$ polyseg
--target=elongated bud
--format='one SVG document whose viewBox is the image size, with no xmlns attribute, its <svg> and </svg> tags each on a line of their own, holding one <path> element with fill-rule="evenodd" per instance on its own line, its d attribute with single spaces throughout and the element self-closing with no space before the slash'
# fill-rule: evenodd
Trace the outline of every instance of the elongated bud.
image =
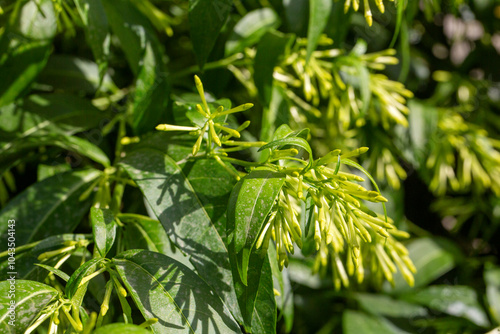
<svg viewBox="0 0 500 334">
<path fill-rule="evenodd" d="M 192 151 L 192 155 L 195 156 L 198 152 L 201 146 L 202 141 L 204 133 L 204 131 L 203 131 L 198 138 L 193 147 Z"/>
<path fill-rule="evenodd" d="M 214 126 L 223 131 L 229 134 L 234 137 L 239 138 L 241 137 L 239 132 L 233 129 L 222 126 L 219 124 L 215 123 Z"/>
<path fill-rule="evenodd" d="M 208 117 L 207 113 L 205 112 L 200 104 L 196 104 L 196 109 L 202 116 L 207 117 Z"/>
<path fill-rule="evenodd" d="M 203 103 L 203 105 L 207 114 L 210 115 L 210 111 L 205 97 L 203 85 L 200 79 L 197 75 L 194 76 L 195 82 L 195 84 L 201 99 Z"/>
<path fill-rule="evenodd" d="M 347 153 L 341 155 L 341 157 L 342 159 L 347 158 L 358 156 L 362 154 L 367 152 L 370 149 L 367 147 L 361 147 L 357 149 Z"/>
<path fill-rule="evenodd" d="M 123 145 L 129 145 L 133 143 L 138 143 L 140 140 L 140 138 L 136 136 L 134 137 L 123 137 L 120 142 Z"/>
<path fill-rule="evenodd" d="M 166 124 L 161 124 L 155 127 L 157 128 L 154 129 L 161 131 L 197 131 L 198 129 L 197 127 L 181 126 Z"/>
<path fill-rule="evenodd" d="M 220 139 L 217 134 L 214 128 L 213 120 L 208 122 L 209 126 L 209 132 L 212 139 L 219 147 L 222 145 Z"/>
<path fill-rule="evenodd" d="M 112 290 L 113 286 L 113 281 L 111 280 L 109 280 L 106 285 L 105 295 L 104 296 L 102 305 L 101 303 L 100 313 L 101 317 L 104 317 L 106 314 L 109 308 L 109 303 Z"/>
<path fill-rule="evenodd" d="M 254 105 L 251 103 L 247 103 L 225 111 L 218 112 L 218 116 L 226 115 L 239 112 L 245 111 L 253 107 Z"/>
<path fill-rule="evenodd" d="M 236 131 L 240 132 L 247 128 L 251 123 L 251 122 L 247 120 L 248 121 L 246 121 L 238 127 Z"/>
</svg>

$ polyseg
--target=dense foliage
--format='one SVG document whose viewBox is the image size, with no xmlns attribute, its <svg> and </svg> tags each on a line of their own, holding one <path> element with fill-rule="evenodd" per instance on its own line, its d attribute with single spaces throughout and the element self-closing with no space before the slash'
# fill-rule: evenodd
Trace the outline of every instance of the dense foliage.
<svg viewBox="0 0 500 334">
<path fill-rule="evenodd" d="M 500 5 L 492 0 L 417 1 L 353 0 L 0 0 L 0 297 L 0 332 L 5 333 L 171 333 L 175 332 L 242 333 L 483 333 L 500 329 L 500 270 L 498 259 L 500 212 L 500 19 Z"/>
</svg>

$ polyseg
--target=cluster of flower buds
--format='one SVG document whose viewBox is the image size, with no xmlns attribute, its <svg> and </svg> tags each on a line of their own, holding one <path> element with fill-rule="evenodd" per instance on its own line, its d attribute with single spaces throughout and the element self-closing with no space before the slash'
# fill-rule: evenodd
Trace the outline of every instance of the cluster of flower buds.
<svg viewBox="0 0 500 334">
<path fill-rule="evenodd" d="M 246 149 L 250 147 L 259 147 L 264 144 L 261 142 L 254 142 L 236 141 L 232 140 L 233 137 L 237 138 L 241 137 L 240 132 L 250 125 L 249 121 L 245 122 L 236 129 L 229 128 L 224 121 L 227 115 L 244 111 L 253 107 L 253 104 L 247 103 L 225 111 L 223 106 L 216 107 L 216 110 L 211 110 L 205 96 L 203 85 L 199 77 L 195 75 L 195 82 L 202 104 L 196 104 L 196 110 L 205 119 L 199 124 L 192 124 L 195 126 L 182 126 L 166 124 L 161 124 L 156 127 L 157 130 L 164 131 L 186 131 L 197 138 L 192 150 L 192 156 L 197 156 L 204 141 L 206 142 L 204 157 L 213 158 L 231 174 L 235 176 L 239 181 L 240 176 L 232 169 L 225 164 L 222 160 L 233 160 L 227 157 L 227 153 Z M 226 147 L 222 148 L 223 144 Z"/>
<path fill-rule="evenodd" d="M 365 19 L 369 26 L 371 26 L 373 22 L 372 14 L 371 9 L 369 2 L 369 0 L 363 0 L 364 12 Z M 351 6 L 352 6 L 355 11 L 359 11 L 358 10 L 360 6 L 360 0 L 345 0 L 344 9 L 345 12 L 347 13 Z M 385 7 L 383 1 L 384 0 L 375 0 L 376 5 L 380 12 L 383 13 L 385 12 Z M 389 1 L 393 1 L 395 0 L 391 0 Z"/>
<path fill-rule="evenodd" d="M 500 141 L 489 137 L 485 130 L 465 121 L 461 115 L 453 110 L 445 109 L 442 113 L 442 117 L 438 123 L 438 132 L 435 139 L 431 143 L 431 153 L 427 159 L 426 166 L 433 174 L 429 188 L 438 195 L 445 195 L 449 184 L 452 191 L 459 192 L 473 188 L 479 191 L 490 189 L 498 196 L 500 196 Z"/>
<path fill-rule="evenodd" d="M 393 65 L 398 63 L 398 59 L 394 56 L 396 51 L 391 49 L 369 54 L 363 54 L 362 47 L 358 47 L 348 55 L 343 55 L 340 49 L 331 49 L 314 51 L 308 60 L 306 49 L 307 41 L 303 39 L 297 39 L 294 49 L 275 70 L 274 75 L 275 80 L 286 88 L 292 88 L 286 90 L 287 96 L 293 104 L 317 117 L 322 115 L 318 108 L 322 101 L 328 101 L 326 117 L 332 122 L 339 122 L 341 126 L 346 129 L 353 123 L 357 126 L 362 126 L 367 118 L 374 124 L 382 124 L 387 130 L 392 122 L 408 126 L 406 116 L 409 111 L 405 104 L 407 99 L 413 96 L 412 92 L 406 89 L 402 83 L 388 79 L 385 75 L 369 72 L 385 70 L 386 65 Z M 330 39 L 323 37 L 319 43 L 323 48 L 333 44 Z M 293 89 L 299 89 L 303 90 L 303 98 L 294 93 Z"/>
<path fill-rule="evenodd" d="M 359 282 L 364 277 L 363 258 L 372 258 L 385 278 L 392 282 L 392 274 L 398 266 L 409 284 L 413 284 L 413 277 L 411 273 L 415 269 L 404 246 L 393 237 L 409 237 L 406 232 L 399 231 L 387 217 L 377 215 L 363 206 L 362 201 L 379 202 L 388 201 L 377 191 L 371 191 L 356 183 L 364 181 L 361 176 L 340 171 L 340 164 L 351 164 L 350 158 L 366 152 L 367 148 L 363 147 L 351 152 L 341 154 L 341 150 L 335 150 L 323 157 L 314 161 L 310 168 L 305 167 L 300 170 L 293 167 L 283 167 L 280 171 L 287 174 L 284 186 L 256 243 L 256 248 L 267 249 L 267 244 L 272 237 L 276 242 L 278 261 L 280 268 L 288 265 L 288 254 L 294 252 L 294 243 L 301 249 L 304 238 L 313 242 L 317 252 L 316 269 L 327 266 L 329 257 L 334 267 L 334 283 L 339 288 L 341 281 L 346 287 L 348 283 L 347 277 L 356 274 Z M 305 216 L 299 219 L 298 200 L 306 202 L 306 212 L 299 213 Z M 344 268 L 343 261 L 344 253 L 346 257 L 347 273 Z M 335 169 L 327 166 L 336 161 Z M 305 221 L 305 226 L 300 225 L 299 220 Z"/>
</svg>

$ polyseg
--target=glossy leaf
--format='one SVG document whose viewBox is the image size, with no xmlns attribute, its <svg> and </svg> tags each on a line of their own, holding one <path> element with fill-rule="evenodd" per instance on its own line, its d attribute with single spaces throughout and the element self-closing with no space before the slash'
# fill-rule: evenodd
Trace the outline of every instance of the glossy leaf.
<svg viewBox="0 0 500 334">
<path fill-rule="evenodd" d="M 76 96 L 64 94 L 49 94 L 45 95 L 31 95 L 24 99 L 0 108 L 0 161 L 4 161 L 6 154 L 13 154 L 17 146 L 23 147 L 28 137 L 35 136 L 40 136 L 49 134 L 54 135 L 58 133 L 69 135 L 96 127 L 101 122 L 107 118 L 107 114 L 97 109 L 87 100 Z M 88 134 L 90 139 L 93 139 L 92 134 Z"/>
<path fill-rule="evenodd" d="M 54 300 L 60 294 L 57 290 L 45 284 L 33 281 L 15 280 L 15 292 L 13 296 L 11 293 L 11 281 L 4 281 L 0 282 L 0 332 L 7 334 L 23 333 L 39 315 L 46 306 Z M 10 318 L 9 309 L 11 301 L 15 301 L 15 316 Z M 14 326 L 8 325 L 12 319 Z"/>
<path fill-rule="evenodd" d="M 146 216 L 135 215 L 131 216 L 125 215 L 118 218 L 126 224 L 124 231 L 124 237 L 129 249 L 144 249 L 167 255 L 170 250 L 170 242 L 166 233 L 163 227 L 159 221 L 150 218 Z"/>
<path fill-rule="evenodd" d="M 348 310 L 343 313 L 342 322 L 343 333 L 348 334 L 356 334 L 360 333 L 367 334 L 386 334 L 401 333 L 402 331 L 393 325 L 383 318 L 379 317 L 372 316 L 361 312 Z"/>
<path fill-rule="evenodd" d="M 138 334 L 148 334 L 152 333 L 148 330 L 137 325 L 120 323 L 116 323 L 112 324 L 109 324 L 105 326 L 99 328 L 92 333 L 97 334 L 121 334 L 125 333 Z"/>
<path fill-rule="evenodd" d="M 230 243 L 234 241 L 234 251 L 236 254 L 239 274 L 243 283 L 247 285 L 247 272 L 250 255 L 252 248 L 258 237 L 264 223 L 285 181 L 285 174 L 266 169 L 255 169 L 240 181 L 233 191 L 228 206 L 228 215 L 227 234 L 231 236 Z"/>
<path fill-rule="evenodd" d="M 87 94 L 95 94 L 99 87 L 101 91 L 110 92 L 118 90 L 110 76 L 105 73 L 100 73 L 101 68 L 95 63 L 86 59 L 63 55 L 52 55 L 43 70 L 37 78 L 37 83 L 50 86 L 53 90 L 68 92 L 83 92 Z"/>
<path fill-rule="evenodd" d="M 276 324 L 277 320 L 276 303 L 274 292 L 272 272 L 269 262 L 269 259 L 264 259 L 261 275 L 260 276 L 259 285 L 255 302 L 251 328 L 253 333 L 276 333 Z"/>
<path fill-rule="evenodd" d="M 239 326 L 231 316 L 229 311 L 219 298 L 202 279 L 191 270 L 180 263 L 162 254 L 141 250 L 133 250 L 124 253 L 120 256 L 113 259 L 118 272 L 126 287 L 145 319 L 156 318 L 160 320 L 151 326 L 154 333 L 190 333 L 205 332 L 232 333 L 239 332 Z"/>
<path fill-rule="evenodd" d="M 284 317 L 284 333 L 290 333 L 292 329 L 294 320 L 294 296 L 287 268 L 286 267 L 280 272 L 277 260 L 276 248 L 274 244 L 270 244 L 268 251 L 268 256 L 273 279 L 273 288 L 280 292 L 275 297 L 276 304 L 280 313 L 280 318 Z"/>
<path fill-rule="evenodd" d="M 93 258 L 82 265 L 72 274 L 66 285 L 65 289 L 65 293 L 68 298 L 74 297 L 80 287 L 80 285 L 85 276 L 87 276 L 93 273 L 97 270 L 96 266 L 104 260 L 103 258 Z"/>
<path fill-rule="evenodd" d="M 5 105 L 13 101 L 25 91 L 43 68 L 49 56 L 51 42 L 56 33 L 57 26 L 56 19 L 56 14 L 51 0 L 42 0 L 37 3 L 30 1 L 20 1 L 15 3 L 14 8 L 14 12 L 11 17 L 0 38 L 0 73 L 2 73 L 2 80 L 0 80 L 0 107 Z"/>
<path fill-rule="evenodd" d="M 207 282 L 222 298 L 237 320 L 241 320 L 236 296 L 232 282 L 232 275 L 226 246 L 214 223 L 216 216 L 211 216 L 204 206 L 203 199 L 194 189 L 189 179 L 186 178 L 186 172 L 190 169 L 184 170 L 173 160 L 157 149 L 144 148 L 128 154 L 126 158 L 122 161 L 122 165 L 130 176 L 138 185 L 152 209 L 162 224 L 173 243 L 182 251 L 191 256 L 191 261 L 199 273 Z M 197 177 L 211 178 L 210 170 Z"/>
<path fill-rule="evenodd" d="M 225 50 L 226 56 L 243 51 L 247 47 L 254 45 L 265 33 L 271 29 L 276 28 L 280 25 L 280 20 L 275 11 L 270 8 L 261 8 L 248 12 L 245 16 L 240 19 L 233 29 L 233 31 L 228 41 L 227 40 Z"/>
<path fill-rule="evenodd" d="M 307 48 L 306 61 L 308 62 L 313 51 L 315 51 L 320 37 L 324 30 L 328 22 L 333 2 L 329 0 L 310 0 L 309 5 L 309 19 L 307 39 Z"/>
<path fill-rule="evenodd" d="M 292 43 L 292 36 L 283 34 L 276 31 L 270 31 L 261 38 L 257 48 L 257 50 L 254 62 L 254 81 L 259 93 L 259 95 L 264 105 L 269 105 L 272 94 L 274 66 L 276 66 L 283 55 L 286 49 Z"/>
<path fill-rule="evenodd" d="M 491 316 L 499 325 L 500 323 L 500 268 L 496 267 L 485 269 L 484 278 L 486 286 L 486 296 Z"/>
<path fill-rule="evenodd" d="M 220 32 L 227 19 L 232 7 L 233 0 L 189 0 L 189 19 L 190 33 L 194 51 L 198 63 L 201 69 L 207 60 L 214 46 Z"/>
<path fill-rule="evenodd" d="M 42 240 L 36 244 L 33 248 L 22 252 L 18 251 L 16 254 L 16 270 L 18 279 L 23 279 L 27 280 L 42 281 L 47 277 L 48 272 L 44 269 L 34 265 L 39 262 L 38 257 L 45 252 L 57 250 L 65 247 L 68 241 L 78 241 L 86 239 L 86 236 L 81 234 L 64 234 L 62 235 L 55 235 Z M 0 266 L 0 280 L 4 280 L 8 278 L 7 274 L 8 270 L 8 261 L 6 257 L 1 259 Z M 45 265 L 53 266 L 61 259 L 63 255 L 58 255 L 44 261 Z"/>
<path fill-rule="evenodd" d="M 166 79 L 166 68 L 163 63 L 163 53 L 154 29 L 149 21 L 129 0 L 102 0 L 109 22 L 114 33 L 118 38 L 130 67 L 136 77 L 132 117 L 132 127 L 138 135 L 151 130 L 155 127 L 167 107 L 168 85 Z"/>
<path fill-rule="evenodd" d="M 406 245 L 408 249 L 411 258 L 417 270 L 416 274 L 414 274 L 415 282 L 415 287 L 419 287 L 424 286 L 446 273 L 455 267 L 456 262 L 460 260 L 462 255 L 455 245 L 437 238 L 422 238 L 411 241 Z M 395 286 L 394 290 L 398 292 L 411 290 L 405 282 L 401 274 L 396 272 L 394 279 L 395 279 Z M 387 285 L 387 291 L 391 289 Z"/>
<path fill-rule="evenodd" d="M 75 0 L 75 4 L 84 26 L 85 36 L 94 56 L 96 63 L 98 64 L 99 78 L 98 87 L 105 76 L 107 70 L 109 53 L 110 41 L 109 26 L 105 10 L 101 0 Z"/>
<path fill-rule="evenodd" d="M 59 277 L 65 281 L 67 282 L 70 278 L 70 276 L 62 271 L 58 269 L 51 266 L 46 265 L 37 263 L 35 265 L 47 270 L 48 271 Z"/>
<path fill-rule="evenodd" d="M 490 323 L 482 307 L 478 302 L 477 294 L 472 288 L 467 286 L 447 285 L 433 285 L 410 294 L 401 297 L 402 299 L 427 306 L 431 309 L 452 315 L 456 317 L 461 317 L 469 320 L 475 324 L 482 327 L 489 327 Z"/>
<path fill-rule="evenodd" d="M 20 246 L 24 244 L 45 238 L 52 235 L 71 232 L 78 224 L 88 209 L 90 204 L 88 200 L 81 202 L 78 197 L 88 188 L 90 182 L 99 176 L 102 172 L 92 169 L 80 171 L 73 171 L 53 176 L 29 187 L 9 202 L 0 212 L 0 219 L 6 221 L 13 218 L 23 224 L 16 225 L 16 245 Z M 7 234 L 7 224 L 2 224 L 0 228 L 1 242 L 6 243 Z"/>
<path fill-rule="evenodd" d="M 307 167 L 308 168 L 311 166 L 314 159 L 313 157 L 312 150 L 307 140 L 301 137 L 295 137 L 287 136 L 286 138 L 275 140 L 261 147 L 259 151 L 269 148 L 273 149 L 285 146 L 295 146 L 304 149 L 309 155 L 308 157 L 309 161 Z"/>
<path fill-rule="evenodd" d="M 114 218 L 113 212 L 109 209 L 104 209 L 92 207 L 90 212 L 90 216 L 91 220 L 93 233 L 95 244 L 99 253 L 102 257 L 106 257 L 106 255 L 112 247 L 114 243 L 116 235 L 117 224 Z"/>
<path fill-rule="evenodd" d="M 408 318 L 425 317 L 428 313 L 426 309 L 419 305 L 402 300 L 392 298 L 389 296 L 377 294 L 356 293 L 355 298 L 364 310 L 374 315 L 387 316 L 393 318 Z"/>
</svg>

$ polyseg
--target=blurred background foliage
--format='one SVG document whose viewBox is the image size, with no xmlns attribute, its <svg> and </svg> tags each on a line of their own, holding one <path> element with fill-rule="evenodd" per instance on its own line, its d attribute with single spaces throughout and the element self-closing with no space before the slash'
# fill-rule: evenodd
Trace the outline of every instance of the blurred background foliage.
<svg viewBox="0 0 500 334">
<path fill-rule="evenodd" d="M 388 211 L 398 227 L 413 236 L 406 244 L 417 269 L 414 288 L 408 287 L 398 273 L 393 284 L 357 284 L 335 290 L 330 275 L 310 276 L 315 260 L 297 255 L 290 258 L 290 266 L 274 284 L 278 292 L 278 331 L 282 333 L 485 333 L 500 325 L 500 270 L 498 259 L 500 232 L 500 2 L 493 0 L 360 1 L 356 0 L 219 0 L 215 1 L 147 0 L 66 0 L 0 1 L 0 11 L 0 202 L 2 206 L 33 182 L 99 159 L 100 149 L 112 157 L 113 138 L 120 120 L 127 116 L 129 133 L 140 138 L 160 123 L 182 124 L 175 112 L 177 103 L 192 100 L 194 73 L 200 76 L 212 97 L 228 97 L 237 105 L 251 101 L 256 107 L 230 120 L 236 124 L 252 120 L 244 139 L 270 141 L 272 132 L 284 123 L 296 130 L 308 127 L 314 152 L 321 156 L 336 148 L 351 150 L 364 145 L 371 149 L 360 157 L 360 163 L 374 175 L 388 201 Z M 86 111 L 83 117 L 65 118 L 67 111 Z M 96 152 L 78 141 L 85 139 L 100 148 Z M 257 159 L 255 151 L 240 158 Z"/>
</svg>

